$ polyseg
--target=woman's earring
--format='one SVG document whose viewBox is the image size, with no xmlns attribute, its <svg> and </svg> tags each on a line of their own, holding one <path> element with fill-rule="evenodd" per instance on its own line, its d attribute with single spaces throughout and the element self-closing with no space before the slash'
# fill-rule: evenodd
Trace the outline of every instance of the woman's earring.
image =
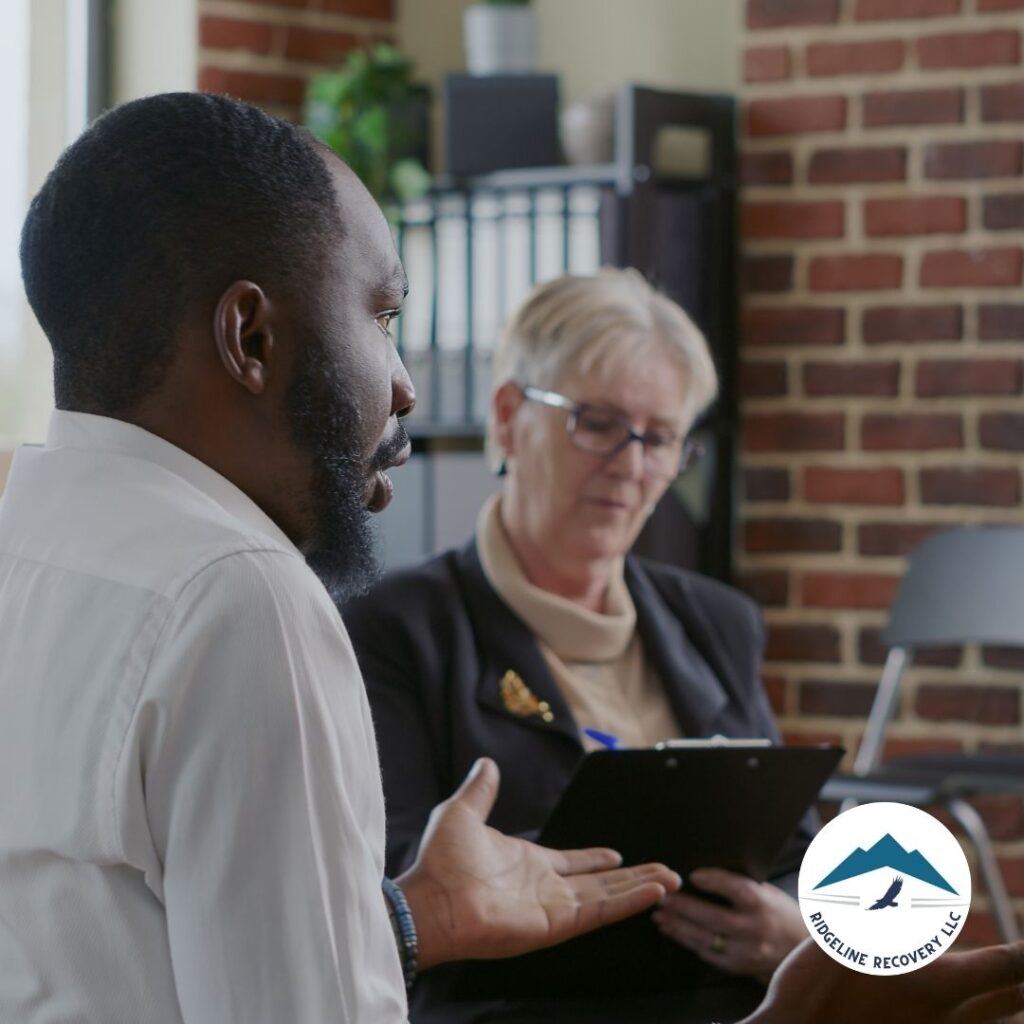
<svg viewBox="0 0 1024 1024">
<path fill-rule="evenodd" d="M 507 462 L 505 458 L 502 458 L 495 471 L 497 477 L 501 478 L 507 475 Z"/>
</svg>

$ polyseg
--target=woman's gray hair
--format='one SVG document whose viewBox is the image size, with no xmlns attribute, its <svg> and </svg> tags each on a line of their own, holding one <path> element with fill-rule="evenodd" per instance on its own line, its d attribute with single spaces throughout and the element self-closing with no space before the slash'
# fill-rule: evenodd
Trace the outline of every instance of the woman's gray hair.
<svg viewBox="0 0 1024 1024">
<path fill-rule="evenodd" d="M 508 322 L 496 347 L 493 365 L 493 390 L 509 381 L 554 390 L 572 374 L 584 374 L 606 360 L 630 355 L 650 343 L 660 343 L 685 371 L 687 386 L 683 420 L 686 430 L 717 395 L 717 374 L 704 336 L 679 305 L 654 289 L 636 269 L 602 268 L 594 277 L 564 275 L 534 288 Z M 497 467 L 504 457 L 497 442 L 493 407 L 488 422 L 486 449 L 491 465 Z"/>
</svg>

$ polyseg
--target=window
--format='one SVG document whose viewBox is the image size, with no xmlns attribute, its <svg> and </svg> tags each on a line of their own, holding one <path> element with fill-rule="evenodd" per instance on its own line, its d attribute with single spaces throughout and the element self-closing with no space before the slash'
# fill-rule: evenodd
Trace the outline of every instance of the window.
<svg viewBox="0 0 1024 1024">
<path fill-rule="evenodd" d="M 52 402 L 49 350 L 23 295 L 18 256 L 19 235 L 28 202 L 61 151 L 100 109 L 104 93 L 105 63 L 103 48 L 106 0 L 6 0 L 4 30 L 0 35 L 0 88 L 5 99 L 5 153 L 0 165 L 0 451 L 20 440 L 40 440 Z"/>
</svg>

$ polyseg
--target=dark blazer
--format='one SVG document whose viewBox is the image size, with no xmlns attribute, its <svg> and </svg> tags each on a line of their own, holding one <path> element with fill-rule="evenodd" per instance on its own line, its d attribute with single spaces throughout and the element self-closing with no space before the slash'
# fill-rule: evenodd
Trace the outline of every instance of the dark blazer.
<svg viewBox="0 0 1024 1024">
<path fill-rule="evenodd" d="M 396 875 L 410 865 L 431 809 L 453 792 L 477 757 L 487 754 L 497 762 L 503 776 L 490 823 L 503 832 L 521 834 L 538 829 L 558 799 L 583 754 L 575 722 L 528 627 L 501 600 L 484 575 L 474 541 L 415 568 L 388 575 L 367 594 L 342 610 L 367 685 L 379 744 L 387 806 L 387 871 Z M 757 605 L 728 586 L 693 573 L 631 556 L 626 559 L 625 578 L 637 611 L 637 624 L 646 654 L 658 672 L 684 735 L 778 736 L 759 678 L 764 635 Z M 549 704 L 554 719 L 513 715 L 503 704 L 499 682 L 509 669 L 517 673 L 536 696 Z"/>
<path fill-rule="evenodd" d="M 387 870 L 392 877 L 410 866 L 431 809 L 458 786 L 477 757 L 491 756 L 501 767 L 501 786 L 489 824 L 506 833 L 530 835 L 543 824 L 584 753 L 574 721 L 529 628 L 501 600 L 484 575 L 474 541 L 415 568 L 388 575 L 366 595 L 342 609 L 368 689 L 379 744 L 387 809 Z M 764 634 L 758 607 L 732 588 L 697 574 L 629 556 L 624 569 L 646 655 L 656 668 L 684 734 L 778 737 L 759 679 Z M 615 980 L 597 1002 L 564 997 L 551 1001 L 524 992 L 517 960 L 433 969 L 416 984 L 410 1018 L 418 1024 L 450 1024 L 501 1019 L 556 1020 L 563 1024 L 629 1020 L 639 1022 L 737 1020 L 755 1007 L 764 991 L 756 981 L 724 975 L 679 949 L 651 962 L 649 980 L 631 971 L 637 991 L 620 995 Z M 552 718 L 514 715 L 502 701 L 501 680 L 510 669 L 519 675 L 538 700 L 548 703 Z M 780 864 L 780 871 L 793 871 L 815 828 L 809 814 Z M 518 999 L 494 1003 L 493 994 L 519 990 Z M 795 872 L 775 883 L 795 890 Z M 677 968 L 681 956 L 690 964 L 685 973 Z"/>
</svg>

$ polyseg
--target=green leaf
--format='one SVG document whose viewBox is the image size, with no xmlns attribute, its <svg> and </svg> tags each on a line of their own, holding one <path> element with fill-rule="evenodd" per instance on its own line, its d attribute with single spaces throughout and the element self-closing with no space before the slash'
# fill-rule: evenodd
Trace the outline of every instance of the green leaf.
<svg viewBox="0 0 1024 1024">
<path fill-rule="evenodd" d="M 386 110 L 380 106 L 366 111 L 352 123 L 353 137 L 373 152 L 386 152 L 390 131 L 390 118 Z"/>
<path fill-rule="evenodd" d="M 433 178 L 420 161 L 410 158 L 406 158 L 393 163 L 390 174 L 390 184 L 392 193 L 402 201 L 409 201 L 420 197 L 428 191 L 432 183 Z"/>
</svg>

